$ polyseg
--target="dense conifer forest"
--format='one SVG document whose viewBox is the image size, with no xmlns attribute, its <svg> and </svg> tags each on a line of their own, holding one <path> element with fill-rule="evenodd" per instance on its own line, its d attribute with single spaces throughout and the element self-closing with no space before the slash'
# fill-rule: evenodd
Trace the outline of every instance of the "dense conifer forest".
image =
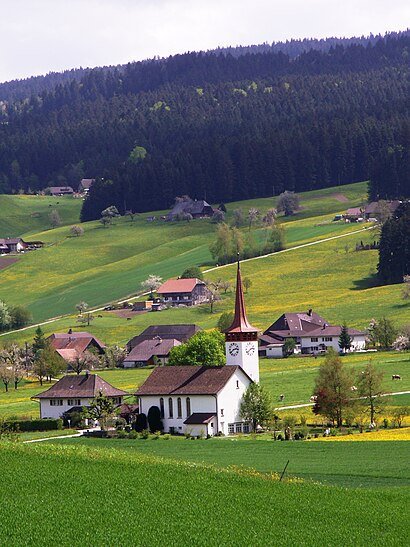
<svg viewBox="0 0 410 547">
<path fill-rule="evenodd" d="M 290 42 L 281 49 L 271 46 L 198 53 L 193 53 L 122 66 L 64 73 L 62 79 L 46 80 L 23 80 L 25 99 L 17 81 L 9 88 L 0 87 L 0 192 L 37 191 L 51 185 L 71 184 L 76 187 L 81 177 L 98 178 L 83 206 L 82 220 L 98 218 L 105 207 L 115 205 L 121 210 L 143 211 L 169 207 L 176 195 L 186 194 L 216 202 L 267 196 L 287 190 L 304 191 L 372 178 L 369 189 L 372 197 L 409 197 L 408 167 L 410 145 L 409 82 L 410 34 L 406 32 L 354 42 L 323 44 L 306 50 L 307 44 L 299 43 L 299 50 Z"/>
</svg>

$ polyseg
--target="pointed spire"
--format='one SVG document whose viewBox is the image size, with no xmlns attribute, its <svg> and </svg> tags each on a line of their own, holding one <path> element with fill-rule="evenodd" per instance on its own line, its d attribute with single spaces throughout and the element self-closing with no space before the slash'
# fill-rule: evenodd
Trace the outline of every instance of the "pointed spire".
<svg viewBox="0 0 410 547">
<path fill-rule="evenodd" d="M 239 256 L 238 252 L 237 274 L 236 291 L 235 310 L 234 319 L 230 327 L 224 331 L 225 333 L 242 332 L 257 332 L 258 330 L 250 324 L 247 318 L 244 297 L 241 274 Z"/>
</svg>

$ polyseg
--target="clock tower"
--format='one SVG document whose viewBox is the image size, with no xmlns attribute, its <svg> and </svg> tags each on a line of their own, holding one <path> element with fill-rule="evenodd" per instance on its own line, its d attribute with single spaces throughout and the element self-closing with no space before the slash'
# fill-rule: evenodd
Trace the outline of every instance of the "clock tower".
<svg viewBox="0 0 410 547">
<path fill-rule="evenodd" d="M 243 290 L 241 275 L 240 264 L 238 259 L 236 290 L 235 313 L 232 325 L 224 331 L 225 335 L 226 359 L 226 365 L 239 365 L 248 375 L 254 382 L 259 382 L 258 332 L 258 330 L 250 324 L 247 318 Z"/>
</svg>

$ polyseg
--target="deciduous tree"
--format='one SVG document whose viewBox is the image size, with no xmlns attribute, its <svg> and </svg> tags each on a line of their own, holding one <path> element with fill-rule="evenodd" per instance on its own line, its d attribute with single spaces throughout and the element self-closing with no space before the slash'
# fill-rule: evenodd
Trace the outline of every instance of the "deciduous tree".
<svg viewBox="0 0 410 547">
<path fill-rule="evenodd" d="M 185 343 L 172 348 L 169 355 L 168 366 L 176 366 L 180 365 L 187 366 L 203 365 L 208 366 L 221 366 L 225 364 L 224 337 L 222 333 L 217 330 L 201 331 L 197 333 Z"/>
<path fill-rule="evenodd" d="M 240 414 L 243 420 L 252 423 L 253 430 L 255 431 L 258 425 L 263 426 L 267 424 L 272 420 L 273 414 L 273 404 L 269 392 L 257 383 L 251 383 L 244 393 L 240 407 Z"/>
<path fill-rule="evenodd" d="M 380 413 L 387 400 L 382 386 L 383 380 L 383 372 L 377 370 L 371 362 L 367 364 L 365 369 L 358 374 L 357 381 L 357 393 L 360 398 L 359 401 L 369 415 L 371 425 L 375 422 L 375 416 Z"/>
<path fill-rule="evenodd" d="M 289 191 L 285 191 L 279 195 L 277 202 L 277 209 L 279 213 L 283 211 L 285 216 L 289 216 L 294 214 L 299 208 L 299 199 L 298 195 L 293 192 Z"/>
<path fill-rule="evenodd" d="M 152 275 L 149 275 L 147 279 L 141 283 L 141 286 L 144 291 L 149 290 L 150 292 L 150 297 L 152 300 L 153 296 L 153 292 L 157 290 L 162 284 L 162 278 L 159 276 L 151 274 Z"/>
</svg>

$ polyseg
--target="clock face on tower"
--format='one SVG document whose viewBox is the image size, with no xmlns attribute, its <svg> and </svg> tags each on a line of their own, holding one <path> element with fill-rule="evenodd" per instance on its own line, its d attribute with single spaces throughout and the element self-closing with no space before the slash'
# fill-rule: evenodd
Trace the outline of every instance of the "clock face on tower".
<svg viewBox="0 0 410 547">
<path fill-rule="evenodd" d="M 255 346 L 252 342 L 248 342 L 246 345 L 245 350 L 246 354 L 250 356 L 252 356 L 255 352 Z"/>
<path fill-rule="evenodd" d="M 229 354 L 234 357 L 238 355 L 239 351 L 239 345 L 236 343 L 230 343 L 228 347 Z"/>
</svg>

